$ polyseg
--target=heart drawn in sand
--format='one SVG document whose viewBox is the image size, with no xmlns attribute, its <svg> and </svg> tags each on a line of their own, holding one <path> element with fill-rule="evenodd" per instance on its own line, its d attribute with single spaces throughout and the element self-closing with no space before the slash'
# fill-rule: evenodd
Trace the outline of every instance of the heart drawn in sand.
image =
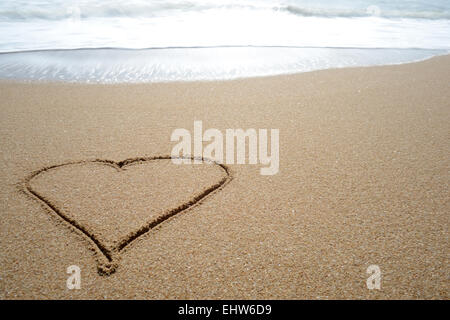
<svg viewBox="0 0 450 320">
<path fill-rule="evenodd" d="M 95 160 L 66 163 L 47 167 L 32 173 L 25 181 L 26 192 L 44 204 L 46 208 L 86 236 L 98 253 L 98 270 L 100 274 L 108 275 L 116 271 L 121 251 L 136 239 L 166 220 L 197 205 L 206 198 L 224 187 L 232 178 L 227 166 L 202 158 L 200 164 L 187 164 L 177 165 L 173 163 L 170 156 L 154 157 L 129 159 L 119 162 L 104 160 Z"/>
</svg>

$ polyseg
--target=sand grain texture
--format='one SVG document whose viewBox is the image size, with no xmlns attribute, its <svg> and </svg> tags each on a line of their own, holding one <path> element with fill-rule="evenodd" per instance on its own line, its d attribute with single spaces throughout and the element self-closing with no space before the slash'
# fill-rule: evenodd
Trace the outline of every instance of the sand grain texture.
<svg viewBox="0 0 450 320">
<path fill-rule="evenodd" d="M 360 298 L 364 299 L 395 298 L 449 298 L 449 248 L 450 56 L 445 56 L 418 63 L 396 66 L 330 70 L 295 75 L 219 82 L 209 82 L 126 85 L 23 84 L 4 82 L 0 84 L 0 140 L 2 151 L 0 170 L 2 185 L 0 196 L 0 297 L 4 299 L 33 298 L 116 298 L 183 299 L 210 298 Z M 259 166 L 230 165 L 234 177 L 227 186 L 187 212 L 167 220 L 134 241 L 121 252 L 120 268 L 108 277 L 97 274 L 96 256 L 87 237 L 47 210 L 21 188 L 25 179 L 36 170 L 63 163 L 102 159 L 115 160 L 171 154 L 170 135 L 175 128 L 193 129 L 193 120 L 203 120 L 203 128 L 217 128 L 223 132 L 228 128 L 280 128 L 280 172 L 274 176 L 259 176 Z M 204 188 L 221 174 L 214 171 L 191 172 L 188 168 L 154 170 L 148 167 L 148 173 L 133 172 L 123 181 L 101 166 L 55 172 L 34 183 L 69 212 L 76 209 L 79 220 L 95 213 L 97 218 L 85 220 L 110 246 L 138 225 L 136 221 L 190 197 L 193 191 Z M 366 286 L 366 268 L 373 263 L 379 265 L 382 272 L 382 289 L 370 291 Z M 66 268 L 75 263 L 82 272 L 82 290 L 66 289 Z M 136 206 L 152 210 L 135 210 Z"/>
</svg>

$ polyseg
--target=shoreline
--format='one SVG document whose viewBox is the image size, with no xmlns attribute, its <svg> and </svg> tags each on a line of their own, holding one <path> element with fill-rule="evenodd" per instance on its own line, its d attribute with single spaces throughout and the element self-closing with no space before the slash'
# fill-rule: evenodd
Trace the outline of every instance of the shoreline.
<svg viewBox="0 0 450 320">
<path fill-rule="evenodd" d="M 419 62 L 450 54 L 448 50 L 417 49 L 359 48 L 308 48 L 264 46 L 218 46 L 216 47 L 201 47 L 142 49 L 123 49 L 119 48 L 34 50 L 0 54 L 0 67 L 4 70 L 0 74 L 0 81 L 50 83 L 55 82 L 87 84 L 128 84 L 228 81 L 289 75 L 318 71 L 365 67 L 392 66 Z M 264 57 L 264 61 L 253 61 L 254 54 Z M 209 59 L 208 55 L 218 55 L 223 58 Z M 206 59 L 206 63 L 198 63 Z"/>
<path fill-rule="evenodd" d="M 404 64 L 319 70 L 301 73 L 227 80 L 107 84 L 17 82 L 0 79 L 0 134 L 3 153 L 0 162 L 0 175 L 4 183 L 0 196 L 1 209 L 0 298 L 5 299 L 107 299 L 111 298 L 178 299 L 449 299 L 448 267 L 449 211 L 449 102 L 450 58 L 449 54 Z M 98 159 L 106 163 L 123 165 L 125 160 L 168 155 L 175 143 L 169 139 L 176 128 L 192 129 L 195 120 L 202 120 L 205 128 L 216 128 L 222 132 L 228 128 L 280 128 L 280 172 L 272 176 L 260 176 L 258 165 L 229 165 L 233 179 L 225 186 L 187 211 L 172 217 L 135 240 L 121 252 L 116 272 L 109 276 L 99 276 L 96 266 L 100 259 L 90 239 L 17 187 L 32 173 L 51 166 Z M 33 187 L 61 211 L 71 215 L 98 239 L 112 248 L 140 225 L 141 218 L 194 201 L 191 195 L 216 185 L 222 176 L 212 168 L 173 167 L 165 163 L 143 163 L 118 176 L 111 166 L 80 166 L 43 176 Z M 78 265 L 82 272 L 81 290 L 66 289 L 67 266 Z M 381 290 L 369 290 L 366 286 L 369 265 L 379 265 L 382 273 Z M 120 205 L 130 211 L 112 212 Z"/>
</svg>

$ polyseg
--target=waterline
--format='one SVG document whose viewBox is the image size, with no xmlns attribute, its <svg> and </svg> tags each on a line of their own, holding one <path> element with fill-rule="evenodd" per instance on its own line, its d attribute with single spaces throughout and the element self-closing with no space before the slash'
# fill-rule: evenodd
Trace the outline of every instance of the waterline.
<svg viewBox="0 0 450 320">
<path fill-rule="evenodd" d="M 269 46 L 222 46 L 212 47 L 133 49 L 115 49 L 111 48 L 93 49 L 59 50 L 30 51 L 0 54 L 0 79 L 43 81 L 59 81 L 85 83 L 133 83 L 206 80 L 222 80 L 296 73 L 333 68 L 399 64 L 423 60 L 439 55 L 447 54 L 449 50 L 400 49 L 330 48 L 308 48 Z"/>
</svg>

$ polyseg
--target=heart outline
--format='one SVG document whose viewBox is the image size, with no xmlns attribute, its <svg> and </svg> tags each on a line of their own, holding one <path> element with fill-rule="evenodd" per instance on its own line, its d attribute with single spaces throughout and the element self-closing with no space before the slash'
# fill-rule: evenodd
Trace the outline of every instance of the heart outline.
<svg viewBox="0 0 450 320">
<path fill-rule="evenodd" d="M 120 258 L 120 252 L 136 240 L 164 222 L 177 215 L 187 211 L 200 204 L 209 196 L 225 187 L 233 178 L 230 169 L 226 165 L 204 157 L 199 157 L 185 156 L 181 157 L 167 156 L 156 156 L 152 157 L 143 157 L 129 158 L 118 162 L 110 160 L 101 159 L 74 161 L 46 167 L 42 168 L 31 173 L 25 180 L 23 184 L 24 190 L 29 196 L 43 204 L 47 211 L 54 214 L 75 229 L 82 233 L 94 246 L 96 252 L 101 255 L 104 259 L 97 258 L 98 263 L 97 268 L 99 274 L 108 276 L 114 273 L 118 267 L 118 262 Z M 119 172 L 130 166 L 145 162 L 161 160 L 171 160 L 173 159 L 196 160 L 206 163 L 219 166 L 226 174 L 221 180 L 213 184 L 194 197 L 190 200 L 181 204 L 174 208 L 169 209 L 155 219 L 146 221 L 143 226 L 129 234 L 110 250 L 96 237 L 94 233 L 89 231 L 74 219 L 68 216 L 48 199 L 43 196 L 31 187 L 31 181 L 38 176 L 43 173 L 66 166 L 79 164 L 96 163 L 110 166 L 114 168 Z"/>
</svg>

